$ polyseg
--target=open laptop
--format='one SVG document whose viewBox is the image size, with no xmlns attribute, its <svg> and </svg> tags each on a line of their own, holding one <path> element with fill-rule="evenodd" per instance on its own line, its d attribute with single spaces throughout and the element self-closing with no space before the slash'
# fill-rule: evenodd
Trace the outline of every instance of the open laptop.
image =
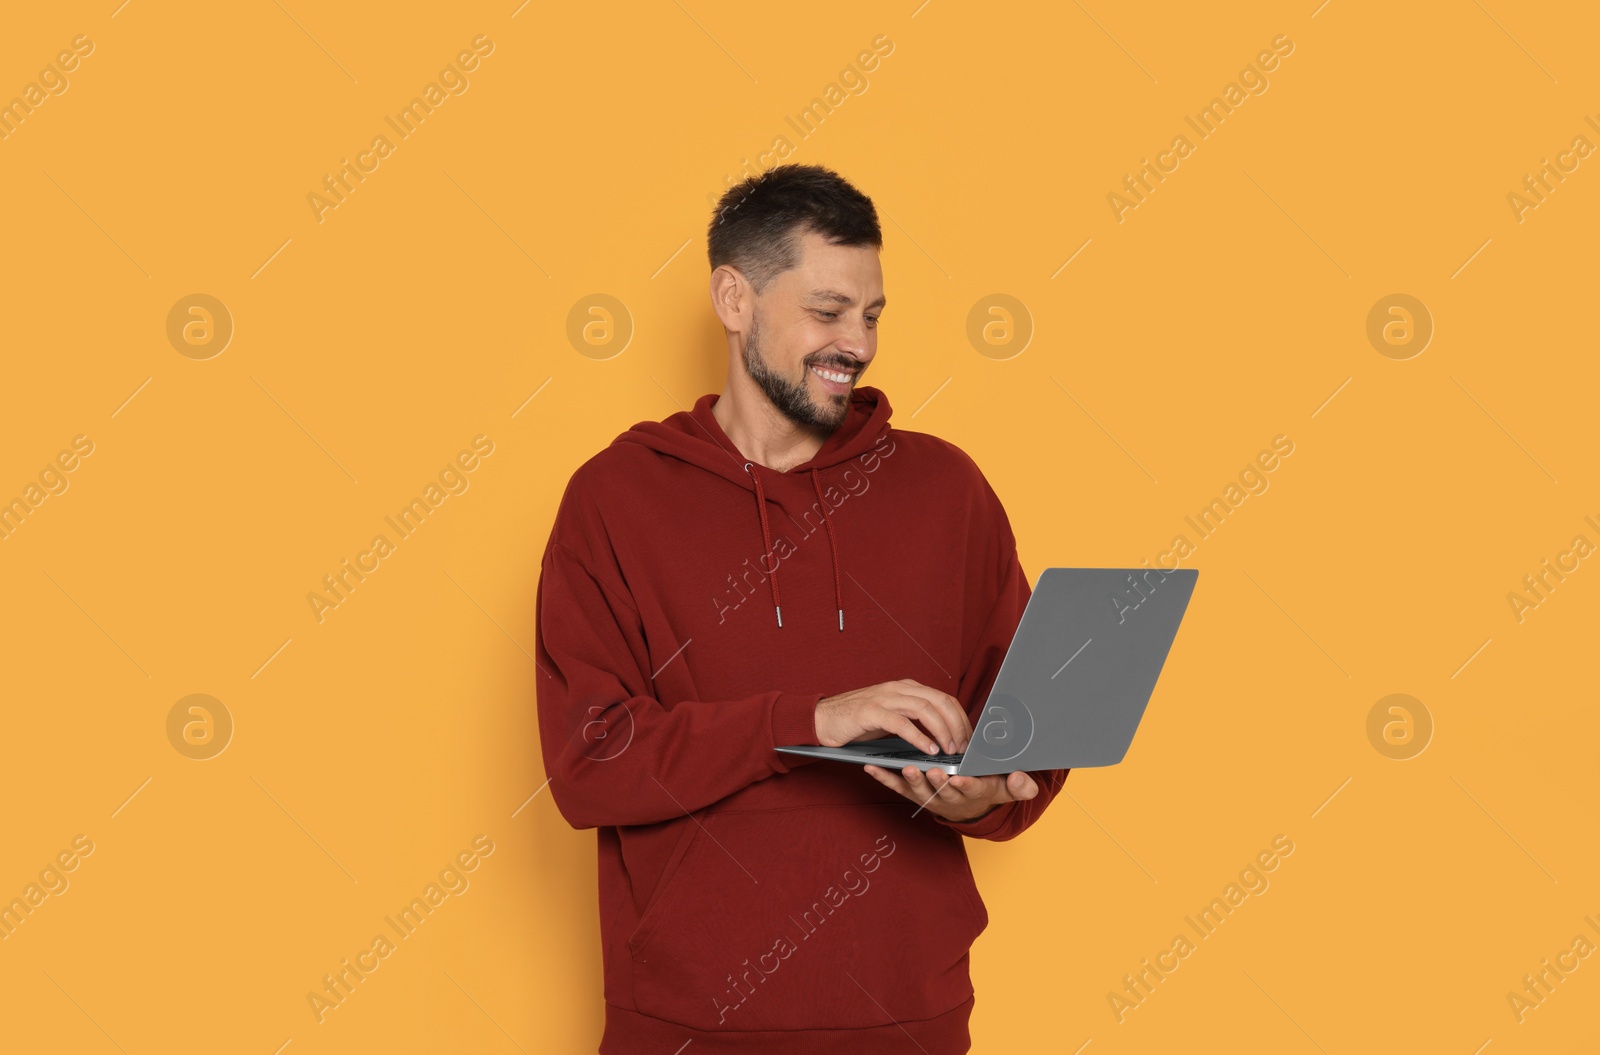
<svg viewBox="0 0 1600 1055">
<path fill-rule="evenodd" d="M 964 754 L 930 754 L 895 736 L 831 747 L 803 745 L 777 747 L 780 752 L 899 770 L 906 766 L 970 776 L 1103 766 L 1119 763 L 1126 754 L 1157 681 L 1196 584 L 1198 570 L 1142 568 L 1048 568 L 1040 575 Z"/>
</svg>

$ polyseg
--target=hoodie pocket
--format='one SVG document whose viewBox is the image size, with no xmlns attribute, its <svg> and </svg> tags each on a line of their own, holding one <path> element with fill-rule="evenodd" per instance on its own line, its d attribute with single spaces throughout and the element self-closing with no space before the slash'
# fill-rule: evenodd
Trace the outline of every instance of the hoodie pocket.
<svg viewBox="0 0 1600 1055">
<path fill-rule="evenodd" d="M 663 907 L 674 894 L 674 882 L 681 870 L 684 859 L 697 843 L 703 839 L 703 826 L 714 820 L 714 815 L 706 814 L 698 818 L 690 814 L 682 824 L 682 829 L 672 852 L 664 866 L 651 898 L 628 940 L 629 952 L 638 960 L 641 948 L 647 945 L 657 923 L 663 915 Z"/>
<path fill-rule="evenodd" d="M 962 1004 L 971 994 L 967 952 L 988 921 L 958 834 L 900 803 L 860 803 L 716 814 L 701 819 L 630 940 L 636 1008 L 647 1015 L 710 1032 L 871 1027 L 934 1017 Z"/>
</svg>

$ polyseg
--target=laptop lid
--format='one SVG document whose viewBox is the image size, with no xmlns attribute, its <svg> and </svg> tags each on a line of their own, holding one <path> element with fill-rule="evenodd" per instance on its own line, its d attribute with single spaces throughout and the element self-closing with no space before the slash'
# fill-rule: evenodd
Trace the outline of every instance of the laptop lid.
<svg viewBox="0 0 1600 1055">
<path fill-rule="evenodd" d="M 963 776 L 1113 765 L 1121 761 L 1130 746 L 1194 590 L 1198 574 L 1196 570 L 1143 568 L 1047 568 L 1041 573 L 956 773 Z"/>
</svg>

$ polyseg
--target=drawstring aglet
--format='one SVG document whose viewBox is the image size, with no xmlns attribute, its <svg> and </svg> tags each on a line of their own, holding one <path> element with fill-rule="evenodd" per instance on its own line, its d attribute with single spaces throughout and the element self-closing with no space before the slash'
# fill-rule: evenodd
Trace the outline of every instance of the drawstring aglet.
<svg viewBox="0 0 1600 1055">
<path fill-rule="evenodd" d="M 775 611 L 777 618 L 777 624 L 780 629 L 782 627 L 781 612 L 781 606 L 775 606 Z"/>
<path fill-rule="evenodd" d="M 839 630 L 842 632 L 844 628 L 843 621 L 843 610 L 839 608 L 838 612 L 839 620 Z"/>
</svg>

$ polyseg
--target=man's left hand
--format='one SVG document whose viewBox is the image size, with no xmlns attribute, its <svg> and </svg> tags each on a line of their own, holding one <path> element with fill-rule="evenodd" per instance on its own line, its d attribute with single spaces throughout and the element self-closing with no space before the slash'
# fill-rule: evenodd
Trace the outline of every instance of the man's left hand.
<svg viewBox="0 0 1600 1055">
<path fill-rule="evenodd" d="M 1038 785 L 1028 772 L 1018 771 L 1005 776 L 950 776 L 936 769 L 925 772 L 908 765 L 898 772 L 874 765 L 866 765 L 863 769 L 881 783 L 943 818 L 958 822 L 975 820 L 1004 802 L 1032 799 L 1038 794 Z"/>
</svg>

